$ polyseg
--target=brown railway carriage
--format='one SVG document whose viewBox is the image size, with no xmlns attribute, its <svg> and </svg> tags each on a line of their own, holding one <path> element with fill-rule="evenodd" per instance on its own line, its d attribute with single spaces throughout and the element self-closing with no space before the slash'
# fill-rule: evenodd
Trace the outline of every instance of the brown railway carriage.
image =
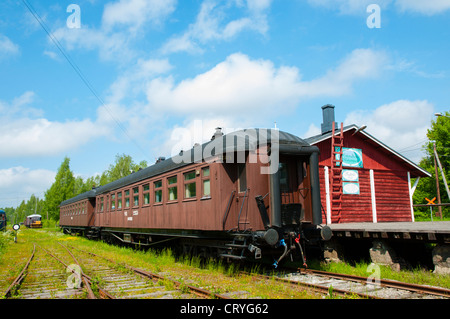
<svg viewBox="0 0 450 319">
<path fill-rule="evenodd" d="M 94 226 L 94 219 L 95 193 L 94 189 L 86 193 L 81 194 L 69 200 L 67 200 L 65 205 L 61 204 L 60 209 L 60 225 L 73 226 L 78 226 L 85 227 Z"/>
<path fill-rule="evenodd" d="M 178 239 L 189 249 L 204 246 L 223 256 L 233 258 L 243 258 L 251 252 L 252 257 L 260 258 L 262 246 L 274 247 L 288 240 L 293 248 L 300 235 L 317 238 L 321 231 L 315 226 L 321 224 L 320 190 L 318 172 L 318 150 L 296 136 L 280 131 L 253 129 L 239 131 L 223 136 L 217 136 L 211 141 L 113 182 L 97 188 L 61 203 L 61 227 L 69 231 L 79 231 L 91 236 L 109 237 L 125 242 L 148 245 L 169 239 Z M 320 233 L 326 238 L 327 228 Z M 264 173 L 271 168 L 272 174 Z"/>
</svg>

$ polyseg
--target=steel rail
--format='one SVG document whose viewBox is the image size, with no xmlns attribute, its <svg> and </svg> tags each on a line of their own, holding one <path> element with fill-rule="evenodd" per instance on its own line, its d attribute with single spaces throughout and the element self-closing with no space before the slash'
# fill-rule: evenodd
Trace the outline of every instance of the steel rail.
<svg viewBox="0 0 450 319">
<path fill-rule="evenodd" d="M 335 293 L 342 296 L 355 295 L 365 299 L 383 299 L 378 297 L 362 293 L 350 291 L 333 287 L 331 289 L 330 287 L 317 284 L 307 283 L 279 277 L 274 276 L 270 276 L 258 274 L 253 274 L 242 272 L 247 275 L 258 277 L 269 280 L 274 280 L 279 281 L 290 284 L 296 286 L 301 286 L 312 289 L 317 292 L 322 293 L 329 294 L 330 292 Z"/>
<path fill-rule="evenodd" d="M 111 263 L 120 265 L 140 275 L 151 279 L 166 280 L 171 282 L 175 285 L 177 289 L 181 289 L 182 286 L 186 287 L 193 292 L 208 298 L 212 297 L 218 299 L 231 299 L 230 297 L 212 292 L 205 289 L 200 288 L 190 285 L 182 283 L 172 279 L 167 278 L 161 275 L 157 274 L 144 270 L 130 266 L 126 264 L 119 263 L 103 256 L 98 255 L 94 253 L 85 251 L 78 249 L 79 250 L 99 258 L 106 260 Z M 76 249 L 78 248 L 72 247 Z"/>
<path fill-rule="evenodd" d="M 17 286 L 19 286 L 23 279 L 25 278 L 26 274 L 25 272 L 28 268 L 31 262 L 34 257 L 35 253 L 35 244 L 33 244 L 33 251 L 30 257 L 20 273 L 13 282 L 8 288 L 4 294 L 4 297 L 7 298 L 11 296 L 12 289 Z"/>
<path fill-rule="evenodd" d="M 411 291 L 416 292 L 423 294 L 427 294 L 450 298 L 450 289 L 439 287 L 427 286 L 397 281 L 384 279 L 379 279 L 379 284 L 383 287 L 399 289 Z M 371 280 L 366 277 L 351 275 L 335 273 L 310 269 L 306 270 L 302 269 L 299 273 L 308 273 L 326 277 L 349 280 L 359 282 L 366 283 Z"/>
<path fill-rule="evenodd" d="M 152 279 L 155 278 L 161 280 L 168 280 L 172 282 L 178 289 L 182 289 L 179 287 L 183 286 L 187 287 L 187 288 L 196 293 L 209 298 L 213 297 L 217 299 L 231 299 L 230 297 L 212 292 L 205 289 L 200 288 L 190 285 L 178 282 L 178 281 L 172 279 L 166 278 L 163 276 L 142 270 L 140 269 L 125 265 L 125 267 L 129 268 L 135 272 Z"/>
<path fill-rule="evenodd" d="M 86 282 L 88 288 L 88 294 L 90 299 L 96 299 L 95 295 L 92 290 L 92 285 L 94 281 L 93 281 L 91 277 L 86 274 L 82 271 L 80 263 L 78 261 L 72 253 L 67 247 L 60 243 L 59 243 L 61 246 L 65 248 L 80 268 L 81 269 L 81 273 L 83 280 L 83 282 Z M 115 297 L 102 288 L 98 286 L 99 294 L 105 298 L 110 299 L 116 299 Z"/>
<path fill-rule="evenodd" d="M 79 262 L 68 248 L 60 243 L 59 243 L 61 246 L 65 248 L 80 268 L 81 273 L 83 282 L 88 291 L 88 298 L 91 299 L 97 299 L 94 293 L 93 292 L 91 285 L 92 285 L 92 280 L 90 281 L 88 280 L 86 275 L 85 275 Z"/>
<path fill-rule="evenodd" d="M 95 295 L 92 292 L 92 296 L 89 291 L 92 291 L 91 286 L 93 282 L 93 280 L 88 276 L 82 272 L 82 274 L 81 272 L 83 282 L 86 286 L 88 291 L 88 297 L 90 298 L 94 297 L 95 299 Z M 42 249 L 48 254 L 65 266 L 67 269 L 68 265 L 66 263 L 54 255 L 44 248 L 39 246 Z M 99 287 L 99 292 L 100 294 L 105 296 L 110 299 L 115 299 L 115 298 L 105 291 Z M 73 271 L 72 269 L 72 273 L 75 273 L 74 269 Z M 81 270 L 81 265 L 80 268 Z"/>
</svg>

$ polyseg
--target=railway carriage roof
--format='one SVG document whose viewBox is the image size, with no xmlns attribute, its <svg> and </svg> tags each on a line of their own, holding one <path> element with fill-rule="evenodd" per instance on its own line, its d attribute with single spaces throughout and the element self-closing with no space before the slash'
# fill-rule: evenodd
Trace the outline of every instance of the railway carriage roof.
<svg viewBox="0 0 450 319">
<path fill-rule="evenodd" d="M 195 156 L 200 153 L 202 161 L 207 160 L 212 157 L 230 152 L 255 150 L 260 145 L 270 144 L 272 141 L 272 129 L 247 129 L 233 132 L 226 135 L 217 137 L 210 141 L 183 152 L 173 157 L 159 162 L 144 169 L 140 170 L 120 179 L 78 195 L 70 199 L 63 201 L 60 206 L 68 205 L 86 199 L 94 198 L 98 195 L 133 184 L 140 181 L 183 167 L 201 160 Z M 297 147 L 310 147 L 310 144 L 304 140 L 296 136 L 286 132 L 275 130 L 278 134 L 278 140 L 280 145 L 293 145 Z"/>
</svg>

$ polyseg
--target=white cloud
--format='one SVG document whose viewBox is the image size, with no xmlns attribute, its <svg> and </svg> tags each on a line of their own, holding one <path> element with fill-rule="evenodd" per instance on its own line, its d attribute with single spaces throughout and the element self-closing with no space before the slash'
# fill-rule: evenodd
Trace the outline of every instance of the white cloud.
<svg viewBox="0 0 450 319">
<path fill-rule="evenodd" d="M 406 157 L 416 162 L 420 161 L 423 154 L 420 147 L 426 142 L 426 136 L 427 130 L 430 126 L 430 122 L 433 115 L 434 105 L 425 100 L 412 101 L 406 100 L 399 100 L 379 107 L 373 111 L 354 111 L 348 114 L 344 122 L 347 125 L 352 124 L 363 125 L 367 125 L 367 131 L 372 135 L 393 149 L 401 153 Z"/>
<path fill-rule="evenodd" d="M 317 96 L 322 95 L 341 96 L 351 93 L 353 84 L 358 80 L 363 79 L 372 79 L 378 77 L 386 67 L 389 59 L 387 54 L 382 51 L 377 51 L 370 49 L 355 49 L 335 68 L 327 72 L 326 75 L 320 78 L 316 79 L 304 84 L 304 96 Z"/>
<path fill-rule="evenodd" d="M 243 126 L 236 127 L 236 125 L 243 124 L 245 120 L 238 123 L 231 117 L 209 117 L 206 119 L 199 118 L 186 120 L 182 125 L 175 125 L 165 131 L 162 137 L 163 143 L 157 148 L 161 155 L 172 156 L 178 155 L 181 150 L 190 150 L 196 143 L 201 144 L 210 141 L 215 132 L 215 128 L 220 127 L 225 134 L 235 131 L 242 127 L 249 127 L 244 124 Z"/>
<path fill-rule="evenodd" d="M 380 0 L 376 1 L 372 0 L 308 0 L 308 3 L 314 6 L 318 6 L 323 7 L 334 10 L 339 10 L 340 13 L 345 14 L 350 14 L 365 15 L 367 14 L 366 10 L 369 5 L 374 3 L 378 4 L 382 8 L 384 8 L 393 1 L 391 0 Z"/>
<path fill-rule="evenodd" d="M 131 50 L 129 45 L 130 37 L 125 33 L 118 32 L 114 33 L 108 33 L 103 30 L 94 29 L 84 26 L 79 29 L 70 29 L 64 26 L 64 27 L 59 28 L 53 32 L 54 37 L 64 44 L 64 47 L 68 50 L 80 49 L 89 50 L 98 50 L 100 58 L 103 60 L 117 60 L 130 61 L 136 54 Z"/>
<path fill-rule="evenodd" d="M 388 8 L 391 3 L 395 3 L 395 7 L 401 12 L 413 12 L 431 16 L 432 15 L 444 12 L 450 9 L 450 2 L 447 0 L 380 0 L 376 1 L 372 0 L 307 0 L 310 5 L 322 7 L 334 10 L 339 10 L 339 12 L 343 14 L 362 15 L 367 15 L 366 10 L 369 5 L 374 3 L 379 5 L 383 9 Z"/>
<path fill-rule="evenodd" d="M 32 169 L 19 166 L 0 170 L 0 181 L 1 179 L 0 188 L 0 207 L 15 207 L 19 205 L 22 200 L 27 200 L 33 194 L 43 199 L 43 190 L 48 189 L 53 182 L 57 172 L 43 169 Z"/>
<path fill-rule="evenodd" d="M 102 18 L 102 25 L 98 28 L 91 28 L 87 25 L 83 25 L 78 29 L 71 29 L 64 26 L 53 31 L 53 35 L 61 42 L 64 43 L 68 50 L 78 49 L 93 50 L 98 50 L 101 59 L 106 60 L 115 60 L 123 63 L 131 60 L 137 56 L 132 47 L 132 42 L 140 35 L 148 31 L 147 24 L 153 24 L 158 25 L 165 21 L 171 13 L 175 10 L 176 0 L 119 0 L 119 1 L 105 5 Z"/>
<path fill-rule="evenodd" d="M 92 138 L 105 134 L 91 120 L 59 122 L 52 122 L 44 118 L 32 119 L 26 117 L 21 119 L 14 119 L 2 124 L 2 131 L 0 134 L 0 139 L 1 157 L 36 156 L 45 156 L 58 154 L 65 151 L 70 150 L 84 144 Z"/>
<path fill-rule="evenodd" d="M 202 52 L 201 45 L 209 41 L 218 40 L 228 40 L 234 37 L 241 32 L 248 30 L 263 34 L 268 31 L 267 12 L 271 4 L 271 0 L 258 1 L 252 0 L 237 0 L 233 3 L 244 12 L 244 16 L 234 20 L 226 21 L 227 11 L 232 6 L 230 2 L 224 5 L 220 5 L 218 1 L 214 0 L 203 1 L 195 22 L 189 26 L 186 32 L 169 40 L 162 48 L 162 52 L 167 53 L 185 51 L 192 53 Z"/>
<path fill-rule="evenodd" d="M 15 55 L 19 53 L 19 46 L 11 41 L 7 36 L 0 34 L 0 58 L 8 56 Z"/>
<path fill-rule="evenodd" d="M 120 0 L 116 2 L 106 4 L 103 14 L 102 21 L 102 25 L 106 30 L 110 30 L 116 26 L 128 26 L 133 33 L 140 28 L 146 23 L 150 21 L 154 23 L 159 23 L 174 11 L 176 6 L 176 0 Z"/>
<path fill-rule="evenodd" d="M 144 87 L 146 82 L 155 77 L 168 72 L 173 68 L 168 59 L 139 59 L 136 64 L 131 67 L 127 70 L 114 81 L 110 87 L 110 94 L 106 102 L 115 104 L 120 103 L 123 98 L 127 97 L 134 96 L 144 91 Z"/>
<path fill-rule="evenodd" d="M 283 110 L 292 110 L 302 99 L 319 96 L 339 96 L 351 93 L 353 85 L 356 81 L 373 78 L 379 75 L 387 60 L 386 53 L 367 49 L 357 49 L 350 54 L 335 68 L 330 70 L 322 77 L 308 81 L 302 81 L 299 69 L 295 67 L 284 66 L 276 67 L 270 60 L 251 60 L 248 56 L 241 53 L 236 53 L 227 57 L 225 61 L 218 64 L 210 70 L 193 78 L 184 80 L 177 84 L 172 77 L 158 78 L 149 82 L 146 92 L 149 104 L 159 112 L 174 112 L 196 116 L 217 115 L 226 115 L 234 112 L 240 116 L 251 116 L 255 118 L 262 115 L 278 114 Z"/>
<path fill-rule="evenodd" d="M 54 60 L 57 60 L 55 61 L 59 60 L 58 55 L 58 54 L 53 51 L 44 50 L 43 54 Z"/>
<path fill-rule="evenodd" d="M 321 134 L 321 128 L 312 123 L 311 123 L 308 129 L 302 136 L 302 138 L 307 138 Z"/>
<path fill-rule="evenodd" d="M 352 52 L 334 68 L 327 71 L 324 76 L 307 81 L 303 79 L 298 68 L 286 66 L 277 67 L 269 60 L 252 60 L 247 55 L 240 53 L 233 54 L 209 70 L 192 78 L 186 79 L 176 83 L 172 76 L 154 78 L 146 84 L 147 103 L 146 112 L 141 112 L 141 121 L 154 114 L 187 117 L 183 124 L 173 126 L 158 138 L 159 144 L 165 145 L 159 150 L 160 154 L 176 153 L 181 149 L 189 149 L 196 143 L 200 143 L 209 139 L 214 132 L 214 127 L 235 128 L 256 126 L 268 118 L 292 112 L 303 100 L 319 96 L 342 96 L 352 92 L 353 85 L 357 82 L 379 76 L 388 61 L 386 53 L 368 49 L 357 49 Z M 312 124 L 306 133 L 307 136 L 314 135 L 321 130 Z M 201 125 L 195 124 L 196 120 L 201 120 Z M 203 134 L 197 133 L 200 126 Z M 144 125 L 134 125 L 140 128 Z"/>
<path fill-rule="evenodd" d="M 268 111 L 270 107 L 279 103 L 285 106 L 293 106 L 292 98 L 296 99 L 296 93 L 299 80 L 298 68 L 285 67 L 275 68 L 272 62 L 264 60 L 250 60 L 248 56 L 240 53 L 229 55 L 225 61 L 220 63 L 210 70 L 191 79 L 186 79 L 176 85 L 172 77 L 160 78 L 151 81 L 148 86 L 147 93 L 149 104 L 154 106 L 157 110 L 176 111 L 185 114 L 199 113 L 224 114 L 237 111 L 248 114 L 247 111 L 253 111 L 257 109 Z"/>
<path fill-rule="evenodd" d="M 37 156 L 44 156 L 57 154 L 78 147 L 93 138 L 107 134 L 107 127 L 99 125 L 88 119 L 82 120 L 73 120 L 64 122 L 50 121 L 44 118 L 42 111 L 29 106 L 33 101 L 35 94 L 32 92 L 27 92 L 15 99 L 10 103 L 0 101 L 0 110 L 2 114 L 2 129 L 0 132 L 0 157 Z"/>
<path fill-rule="evenodd" d="M 428 1 L 420 0 L 396 0 L 396 5 L 400 11 L 407 11 L 419 13 L 427 15 L 432 15 L 441 13 L 450 9 L 450 1 L 446 0 L 426 0 Z"/>
</svg>

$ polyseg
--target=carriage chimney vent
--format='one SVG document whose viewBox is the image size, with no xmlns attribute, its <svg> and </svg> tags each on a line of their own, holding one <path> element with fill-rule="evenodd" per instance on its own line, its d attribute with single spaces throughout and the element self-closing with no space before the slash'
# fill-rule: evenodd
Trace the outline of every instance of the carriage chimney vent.
<svg viewBox="0 0 450 319">
<path fill-rule="evenodd" d="M 322 135 L 332 131 L 332 124 L 335 120 L 335 115 L 334 110 L 335 106 L 330 104 L 329 104 L 322 106 L 323 118 L 323 122 L 321 125 L 321 129 Z M 335 125 L 336 129 L 338 127 L 337 122 Z"/>
<path fill-rule="evenodd" d="M 221 127 L 217 127 L 215 130 L 215 132 L 211 139 L 212 140 L 216 139 L 217 138 L 222 137 L 224 135 L 222 131 L 222 128 Z"/>
</svg>

